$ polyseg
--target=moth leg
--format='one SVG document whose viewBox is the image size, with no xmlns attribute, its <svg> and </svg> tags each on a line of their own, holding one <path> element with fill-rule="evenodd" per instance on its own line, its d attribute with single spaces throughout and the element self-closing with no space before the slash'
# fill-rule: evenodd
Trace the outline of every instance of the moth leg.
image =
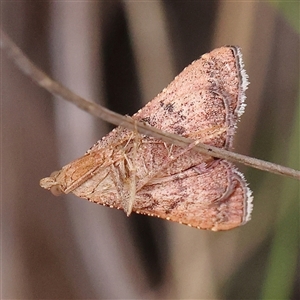
<svg viewBox="0 0 300 300">
<path fill-rule="evenodd" d="M 116 188 L 121 199 L 122 207 L 128 217 L 131 213 L 135 202 L 136 194 L 136 165 L 137 153 L 140 137 L 136 129 L 130 136 L 127 141 L 123 149 L 121 154 L 122 158 L 118 164 L 114 164 L 111 168 L 113 180 L 115 184 Z"/>
<path fill-rule="evenodd" d="M 194 139 L 197 144 L 200 143 L 200 142 L 205 144 L 206 143 L 206 139 L 208 141 L 219 138 L 222 134 L 227 132 L 228 129 L 224 128 L 220 128 L 219 126 L 212 126 L 212 127 L 197 131 L 187 137 Z M 198 137 L 204 134 L 206 134 L 200 138 Z"/>
<path fill-rule="evenodd" d="M 137 130 L 136 123 L 136 121 L 134 121 L 135 129 L 133 142 L 132 153 L 132 160 L 130 160 L 125 153 L 124 157 L 127 162 L 129 175 L 128 189 L 127 193 L 128 195 L 127 199 L 124 199 L 124 209 L 128 217 L 131 213 L 136 199 L 136 192 L 137 188 L 136 183 L 136 168 L 137 152 L 139 144 L 141 140 L 141 138 Z"/>
<path fill-rule="evenodd" d="M 173 154 L 170 154 L 174 151 L 173 150 L 174 145 L 172 143 L 169 148 L 167 143 L 164 143 L 164 146 L 168 152 L 168 157 L 169 157 Z"/>
<path fill-rule="evenodd" d="M 124 200 L 124 196 L 125 196 L 123 192 L 124 190 L 123 186 L 124 180 L 122 180 L 120 172 L 115 164 L 112 164 L 110 167 L 110 173 L 115 186 L 121 200 L 121 203 L 123 198 Z"/>
</svg>

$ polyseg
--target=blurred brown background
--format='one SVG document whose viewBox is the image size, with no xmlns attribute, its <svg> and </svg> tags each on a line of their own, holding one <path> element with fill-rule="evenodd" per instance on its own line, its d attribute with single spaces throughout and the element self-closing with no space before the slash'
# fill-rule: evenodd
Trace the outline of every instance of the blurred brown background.
<svg viewBox="0 0 300 300">
<path fill-rule="evenodd" d="M 80 156 L 112 127 L 60 99 L 56 99 L 33 83 L 31 79 L 25 76 L 2 53 L 1 60 L 1 153 L 1 299 L 278 299 L 299 299 L 299 182 L 241 166 L 254 194 L 254 209 L 251 223 L 229 232 L 208 232 L 154 218 L 133 215 L 128 219 L 123 212 L 95 205 L 73 196 L 57 197 L 39 187 L 39 180 L 74 159 Z M 251 83 L 247 92 L 247 107 L 239 126 L 235 141 L 235 151 L 241 153 L 299 169 L 299 56 L 300 8 L 298 2 L 280 1 L 275 5 L 269 2 L 215 1 L 61 1 L 1 1 L 1 21 L 3 28 L 27 55 L 46 72 L 80 95 L 123 114 L 133 114 L 166 86 L 184 67 L 204 53 L 225 44 L 238 45 L 242 47 L 246 69 Z"/>
</svg>

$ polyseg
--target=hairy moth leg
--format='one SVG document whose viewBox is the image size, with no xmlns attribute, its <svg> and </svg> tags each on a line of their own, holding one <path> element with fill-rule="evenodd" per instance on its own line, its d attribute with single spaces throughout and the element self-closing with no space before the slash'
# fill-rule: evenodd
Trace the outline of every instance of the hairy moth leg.
<svg viewBox="0 0 300 300">
<path fill-rule="evenodd" d="M 136 196 L 136 163 L 138 146 L 141 139 L 141 138 L 137 130 L 136 123 L 135 119 L 134 121 L 135 129 L 133 143 L 133 157 L 132 162 L 134 163 L 131 163 L 129 159 L 125 156 L 125 158 L 127 161 L 129 169 L 129 174 L 128 193 L 128 197 L 127 202 L 124 198 L 125 201 L 124 206 L 124 210 L 128 216 L 131 214 L 135 200 Z"/>
<path fill-rule="evenodd" d="M 134 131 L 136 132 L 132 132 L 128 139 L 119 156 L 123 157 L 110 166 L 111 175 L 122 204 L 122 207 L 127 216 L 131 214 L 134 204 L 136 196 L 136 168 L 137 150 L 141 140 L 140 136 L 137 132 L 137 130 Z"/>
</svg>

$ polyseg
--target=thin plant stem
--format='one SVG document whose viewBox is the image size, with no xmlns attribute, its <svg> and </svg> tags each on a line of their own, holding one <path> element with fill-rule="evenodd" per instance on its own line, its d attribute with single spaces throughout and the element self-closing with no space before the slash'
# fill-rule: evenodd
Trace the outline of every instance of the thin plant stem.
<svg viewBox="0 0 300 300">
<path fill-rule="evenodd" d="M 140 122 L 135 121 L 130 117 L 121 115 L 111 111 L 93 102 L 87 100 L 77 95 L 67 88 L 52 79 L 32 63 L 0 27 L 0 47 L 20 70 L 38 84 L 52 94 L 60 97 L 76 105 L 76 106 L 92 115 L 115 125 L 124 127 L 131 130 L 136 130 L 140 133 L 160 139 L 168 143 L 183 147 L 190 145 L 196 141 L 174 134 L 165 132 Z M 250 157 L 201 143 L 197 143 L 192 149 L 202 154 L 228 160 L 233 162 L 237 162 L 254 168 L 280 175 L 289 177 L 300 180 L 300 171 L 273 163 Z"/>
</svg>

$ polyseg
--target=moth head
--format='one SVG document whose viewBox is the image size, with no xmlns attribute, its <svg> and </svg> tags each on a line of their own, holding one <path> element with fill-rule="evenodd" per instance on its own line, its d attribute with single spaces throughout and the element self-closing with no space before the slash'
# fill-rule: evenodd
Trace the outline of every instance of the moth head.
<svg viewBox="0 0 300 300">
<path fill-rule="evenodd" d="M 53 195 L 58 196 L 62 194 L 63 194 L 63 190 L 60 184 L 57 183 L 56 178 L 59 173 L 59 171 L 54 171 L 56 172 L 51 173 L 50 177 L 47 177 L 40 180 L 40 186 L 48 190 L 50 190 Z"/>
</svg>

